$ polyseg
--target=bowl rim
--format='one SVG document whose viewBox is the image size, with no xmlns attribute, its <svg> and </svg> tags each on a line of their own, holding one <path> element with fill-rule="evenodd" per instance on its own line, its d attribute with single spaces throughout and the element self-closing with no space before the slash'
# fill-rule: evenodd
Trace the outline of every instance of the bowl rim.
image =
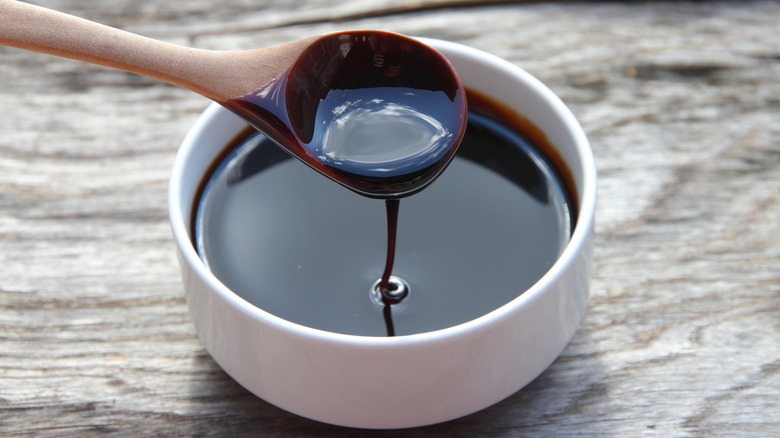
<svg viewBox="0 0 780 438">
<path fill-rule="evenodd" d="M 175 158 L 169 182 L 169 216 L 175 240 L 183 260 L 209 287 L 211 292 L 244 314 L 277 330 L 296 336 L 358 347 L 392 348 L 461 338 L 466 333 L 487 329 L 526 307 L 545 294 L 576 260 L 584 250 L 593 228 L 596 204 L 597 181 L 596 168 L 590 144 L 583 129 L 570 110 L 547 86 L 521 68 L 499 57 L 475 48 L 452 42 L 427 38 L 418 39 L 447 55 L 451 53 L 485 63 L 515 77 L 541 96 L 551 107 L 573 136 L 577 156 L 580 162 L 582 180 L 577 184 L 581 191 L 574 230 L 562 253 L 546 273 L 535 283 L 509 302 L 481 316 L 454 326 L 427 332 L 391 337 L 364 336 L 325 331 L 286 320 L 251 304 L 222 284 L 208 269 L 198 255 L 191 241 L 187 217 L 192 207 L 182 202 L 182 181 L 189 176 L 186 171 L 200 137 L 205 133 L 216 119 L 227 114 L 234 117 L 228 110 L 212 102 L 199 117 L 183 139 Z"/>
</svg>

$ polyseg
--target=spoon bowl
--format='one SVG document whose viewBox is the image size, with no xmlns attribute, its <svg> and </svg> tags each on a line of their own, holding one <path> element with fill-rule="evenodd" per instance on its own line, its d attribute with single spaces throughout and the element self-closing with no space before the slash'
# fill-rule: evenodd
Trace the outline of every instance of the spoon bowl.
<svg viewBox="0 0 780 438">
<path fill-rule="evenodd" d="M 282 74 L 254 92 L 229 100 L 223 105 L 249 122 L 306 164 L 337 182 L 363 195 L 380 198 L 396 198 L 413 194 L 431 183 L 452 159 L 465 129 L 466 103 L 460 82 L 451 65 L 442 55 L 418 41 L 393 33 L 374 31 L 349 31 L 322 36 L 305 49 L 294 64 Z"/>
</svg>

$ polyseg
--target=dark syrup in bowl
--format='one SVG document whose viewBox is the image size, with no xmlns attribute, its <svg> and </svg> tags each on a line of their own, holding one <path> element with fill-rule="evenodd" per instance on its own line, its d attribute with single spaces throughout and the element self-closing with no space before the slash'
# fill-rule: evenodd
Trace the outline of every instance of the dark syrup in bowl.
<svg viewBox="0 0 780 438">
<path fill-rule="evenodd" d="M 204 182 L 195 207 L 193 237 L 198 253 L 217 278 L 240 297 L 271 314 L 301 325 L 338 333 L 368 336 L 388 336 L 390 319 L 394 336 L 422 333 L 454 326 L 489 313 L 521 295 L 551 268 L 568 242 L 576 215 L 567 172 L 543 136 L 495 103 L 469 93 L 470 110 L 468 126 L 457 155 L 435 183 L 401 202 L 392 274 L 402 279 L 408 287 L 405 297 L 390 307 L 376 297 L 375 284 L 385 270 L 387 243 L 387 213 L 384 203 L 356 195 L 302 166 L 261 134 L 248 129 L 229 145 Z"/>
</svg>

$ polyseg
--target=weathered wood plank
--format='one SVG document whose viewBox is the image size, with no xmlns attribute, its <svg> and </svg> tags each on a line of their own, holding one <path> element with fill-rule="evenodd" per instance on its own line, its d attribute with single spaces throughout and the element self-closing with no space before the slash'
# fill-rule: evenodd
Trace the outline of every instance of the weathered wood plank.
<svg viewBox="0 0 780 438">
<path fill-rule="evenodd" d="M 214 49 L 251 48 L 336 29 L 366 27 L 453 40 L 490 51 L 526 68 L 553 88 L 575 111 L 591 137 L 600 172 L 597 248 L 591 302 L 581 329 L 559 359 L 539 379 L 505 401 L 478 414 L 441 425 L 407 431 L 409 436 L 642 436 L 780 436 L 780 273 L 780 200 L 780 47 L 776 25 L 780 4 L 774 2 L 590 3 L 346 2 L 265 2 L 117 1 L 98 4 L 82 0 L 46 0 L 43 4 L 153 37 Z M 166 182 L 177 144 L 207 102 L 199 96 L 125 73 L 0 47 L 0 266 L 0 435 L 5 436 L 361 436 L 365 433 L 318 424 L 278 410 L 244 391 L 218 368 L 198 344 L 181 296 L 181 285 L 166 216 Z"/>
</svg>

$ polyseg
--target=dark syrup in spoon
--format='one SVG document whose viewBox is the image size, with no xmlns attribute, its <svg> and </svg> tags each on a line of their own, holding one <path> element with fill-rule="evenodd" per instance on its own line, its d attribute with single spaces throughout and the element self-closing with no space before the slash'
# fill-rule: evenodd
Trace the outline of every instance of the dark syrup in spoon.
<svg viewBox="0 0 780 438">
<path fill-rule="evenodd" d="M 437 177 L 454 156 L 464 131 L 467 111 L 462 87 L 450 64 L 441 54 L 414 40 L 396 34 L 374 31 L 357 31 L 326 36 L 316 41 L 304 51 L 290 69 L 268 84 L 252 93 L 230 100 L 222 104 L 241 116 L 297 158 L 321 173 L 352 190 L 369 197 L 386 199 L 407 196 L 421 190 Z"/>
</svg>

